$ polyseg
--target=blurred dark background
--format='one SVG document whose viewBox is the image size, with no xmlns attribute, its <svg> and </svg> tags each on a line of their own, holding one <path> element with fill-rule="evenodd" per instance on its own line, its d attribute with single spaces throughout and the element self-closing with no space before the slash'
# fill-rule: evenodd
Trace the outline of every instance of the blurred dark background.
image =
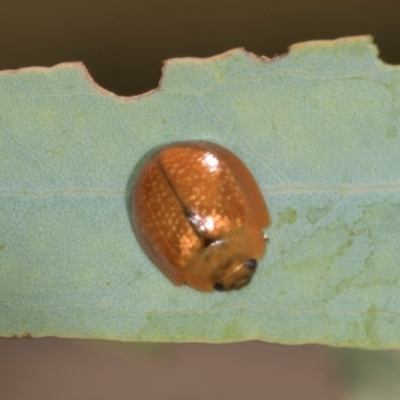
<svg viewBox="0 0 400 400">
<path fill-rule="evenodd" d="M 364 34 L 372 34 L 379 47 L 382 58 L 389 63 L 400 63 L 400 51 L 397 46 L 400 35 L 400 2 L 396 0 L 327 0 L 165 0 L 2 0 L 0 7 L 0 69 L 14 69 L 27 66 L 50 66 L 67 61 L 83 61 L 98 84 L 120 95 L 140 94 L 156 87 L 160 76 L 160 67 L 163 60 L 174 57 L 208 57 L 236 47 L 243 47 L 256 54 L 271 57 L 285 53 L 291 44 L 310 40 L 327 39 Z"/>
<path fill-rule="evenodd" d="M 344 399 L 342 383 L 335 360 L 324 346 L 281 346 L 255 342 L 220 345 L 205 345 L 193 344 L 147 345 L 76 340 L 59 340 L 48 338 L 44 339 L 0 339 L 0 399 L 5 400 L 135 400 L 245 400 L 340 400 Z"/>
<path fill-rule="evenodd" d="M 365 34 L 373 35 L 383 60 L 392 64 L 400 64 L 398 40 L 400 36 L 400 2 L 396 0 L 341 0 L 335 1 L 305 0 L 112 0 L 3 0 L 0 4 L 0 70 L 34 66 L 49 66 L 68 61 L 83 61 L 96 82 L 110 91 L 126 96 L 140 94 L 157 87 L 160 77 L 162 60 L 175 57 L 208 57 L 240 46 L 256 54 L 271 57 L 286 53 L 289 46 L 299 42 Z M 35 340 L 25 339 L 0 339 L 0 400 L 41 399 L 142 399 L 195 399 L 212 398 L 236 400 L 244 398 L 280 400 L 301 399 L 336 400 L 348 398 L 344 393 L 346 384 L 352 381 L 351 363 L 328 348 L 321 346 L 282 346 L 253 342 L 225 345 L 169 345 L 149 346 L 87 341 L 60 340 L 48 338 Z M 357 353 L 357 360 L 367 353 Z"/>
</svg>

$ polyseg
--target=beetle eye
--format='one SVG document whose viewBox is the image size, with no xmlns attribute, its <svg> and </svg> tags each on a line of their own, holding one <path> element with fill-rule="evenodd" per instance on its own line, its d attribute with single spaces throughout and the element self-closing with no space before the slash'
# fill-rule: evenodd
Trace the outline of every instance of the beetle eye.
<svg viewBox="0 0 400 400">
<path fill-rule="evenodd" d="M 257 267 L 257 261 L 254 259 L 250 259 L 245 262 L 245 265 L 248 269 L 253 270 Z"/>
<path fill-rule="evenodd" d="M 220 282 L 218 282 L 214 284 L 214 289 L 218 291 L 224 291 L 224 289 L 225 289 L 223 284 Z"/>
</svg>

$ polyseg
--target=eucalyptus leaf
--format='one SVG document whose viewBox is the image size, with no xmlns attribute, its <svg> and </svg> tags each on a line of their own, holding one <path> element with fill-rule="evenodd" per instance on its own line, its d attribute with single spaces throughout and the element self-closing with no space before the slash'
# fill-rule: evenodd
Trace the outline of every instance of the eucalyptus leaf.
<svg viewBox="0 0 400 400">
<path fill-rule="evenodd" d="M 30 68 L 0 73 L 0 336 L 47 336 L 114 339 L 135 341 L 228 342 L 255 339 L 288 344 L 313 343 L 371 348 L 400 348 L 400 68 L 383 64 L 369 36 L 293 45 L 288 55 L 274 59 L 258 58 L 240 49 L 207 59 L 178 59 L 167 61 L 159 89 L 133 98 L 120 98 L 96 86 L 82 64 L 63 64 L 50 68 Z M 171 284 L 145 256 L 133 235 L 130 221 L 129 199 L 134 173 L 150 150 L 169 142 L 197 139 L 215 141 L 236 153 L 248 166 L 260 184 L 274 222 L 267 232 L 270 239 L 269 249 L 251 284 L 238 292 L 205 294 Z"/>
</svg>

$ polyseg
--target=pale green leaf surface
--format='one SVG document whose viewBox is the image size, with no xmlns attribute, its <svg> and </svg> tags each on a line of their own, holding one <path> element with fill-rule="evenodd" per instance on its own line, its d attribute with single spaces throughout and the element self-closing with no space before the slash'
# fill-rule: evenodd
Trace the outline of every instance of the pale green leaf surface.
<svg viewBox="0 0 400 400">
<path fill-rule="evenodd" d="M 0 336 L 22 335 L 117 339 L 143 341 L 181 341 L 224 342 L 253 339 L 292 344 L 309 342 L 377 348 L 400 347 L 400 68 L 382 64 L 368 36 L 329 42 L 311 42 L 293 47 L 288 55 L 268 62 L 238 49 L 207 60 L 185 59 L 168 61 L 159 90 L 134 98 L 119 98 L 96 87 L 80 64 L 66 64 L 50 68 L 34 68 L 0 74 Z M 268 232 L 272 243 L 251 285 L 237 292 L 204 294 L 185 287 L 174 287 L 141 252 L 131 229 L 127 204 L 134 169 L 150 149 L 175 140 L 210 139 L 235 151 L 257 176 L 274 221 Z"/>
</svg>

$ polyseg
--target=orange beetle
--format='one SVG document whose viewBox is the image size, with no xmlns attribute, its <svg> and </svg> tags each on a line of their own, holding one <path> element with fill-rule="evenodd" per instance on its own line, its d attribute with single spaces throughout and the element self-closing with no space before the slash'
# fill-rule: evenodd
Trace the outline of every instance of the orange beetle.
<svg viewBox="0 0 400 400">
<path fill-rule="evenodd" d="M 135 234 L 144 251 L 158 268 L 176 285 L 186 284 L 199 291 L 225 290 L 238 289 L 249 283 L 257 267 L 257 261 L 265 254 L 266 242 L 262 229 L 270 225 L 270 217 L 261 192 L 252 174 L 237 156 L 228 150 L 214 143 L 202 141 L 177 142 L 162 148 L 149 159 L 139 173 L 132 192 L 132 221 Z"/>
</svg>

